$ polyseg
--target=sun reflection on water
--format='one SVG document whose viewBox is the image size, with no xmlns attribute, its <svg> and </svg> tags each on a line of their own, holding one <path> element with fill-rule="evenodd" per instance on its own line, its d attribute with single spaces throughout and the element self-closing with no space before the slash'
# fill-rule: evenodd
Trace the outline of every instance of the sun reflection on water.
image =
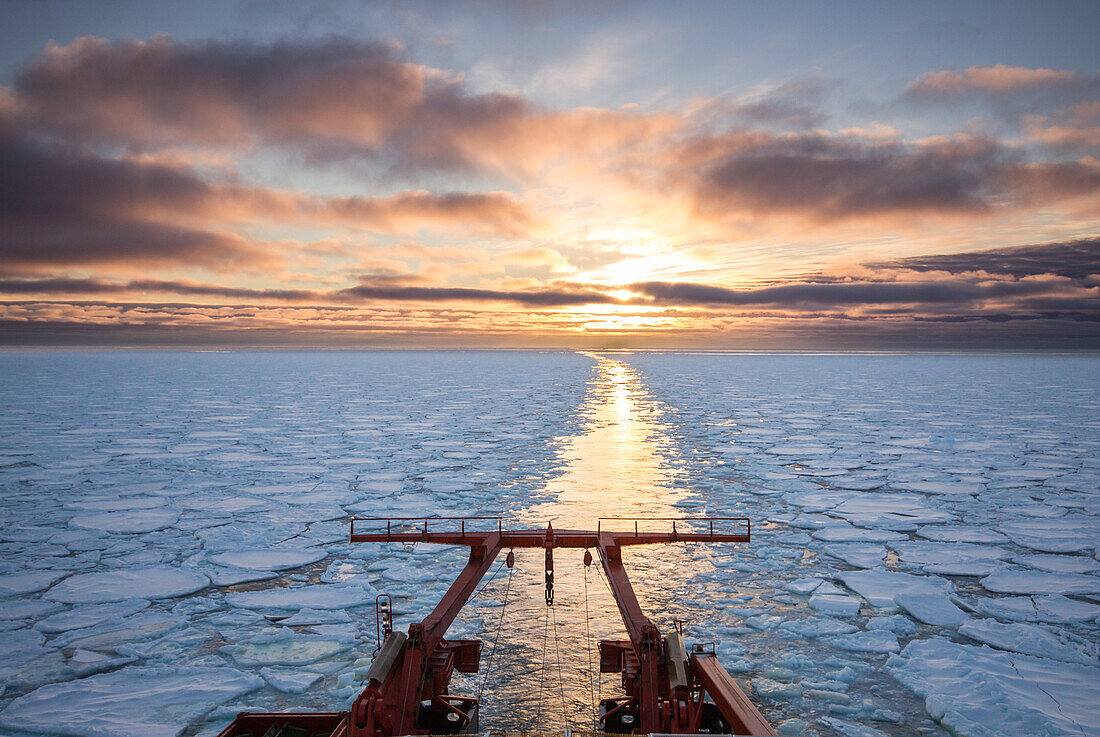
<svg viewBox="0 0 1100 737">
<path fill-rule="evenodd" d="M 516 566 L 499 644 L 493 632 L 484 633 L 491 649 L 498 646 L 491 672 L 485 680 L 481 728 L 525 730 L 593 729 L 595 704 L 601 697 L 621 695 L 619 675 L 598 673 L 597 641 L 604 638 L 624 639 L 626 635 L 616 606 L 606 586 L 598 561 L 588 570 L 581 564 L 582 550 L 555 550 L 555 605 L 545 607 L 542 550 L 516 550 Z M 594 529 L 600 517 L 677 517 L 676 502 L 683 498 L 674 468 L 671 435 L 639 377 L 627 362 L 598 354 L 584 354 L 596 361 L 594 380 L 590 381 L 584 433 L 559 439 L 559 455 L 565 462 L 565 471 L 546 486 L 544 499 L 519 516 L 515 526 L 541 526 L 552 520 L 556 529 Z M 669 551 L 663 546 L 648 546 L 624 550 L 624 559 L 645 612 L 663 628 L 672 616 L 682 616 L 683 585 L 693 566 L 683 550 Z M 499 583 L 491 589 L 491 597 L 502 598 Z M 628 522 L 611 523 L 612 528 L 626 529 Z M 499 617 L 498 607 L 489 610 Z"/>
<path fill-rule="evenodd" d="M 597 376 L 592 385 L 592 397 L 586 408 L 587 421 L 584 433 L 567 439 L 560 454 L 567 464 L 564 473 L 547 486 L 553 499 L 529 509 L 526 517 L 532 521 L 544 522 L 553 520 L 554 526 L 581 529 L 592 527 L 598 517 L 673 516 L 675 502 L 680 498 L 668 465 L 667 434 L 633 369 L 625 362 L 596 354 L 588 354 L 597 361 Z"/>
</svg>

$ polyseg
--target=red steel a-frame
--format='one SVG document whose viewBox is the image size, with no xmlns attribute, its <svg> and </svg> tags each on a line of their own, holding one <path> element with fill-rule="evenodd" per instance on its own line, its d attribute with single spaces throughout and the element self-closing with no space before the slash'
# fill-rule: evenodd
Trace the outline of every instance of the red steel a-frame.
<svg viewBox="0 0 1100 737">
<path fill-rule="evenodd" d="M 367 683 L 348 712 L 325 714 L 241 714 L 219 737 L 264 734 L 271 725 L 301 726 L 313 734 L 327 732 L 333 737 L 390 737 L 401 735 L 472 732 L 478 705 L 476 699 L 447 693 L 453 671 L 478 672 L 481 640 L 448 640 L 443 636 L 502 550 L 509 549 L 508 564 L 511 568 L 515 548 L 544 548 L 547 605 L 553 602 L 553 552 L 555 548 L 586 549 L 585 564 L 591 564 L 590 549 L 596 549 L 629 637 L 627 641 L 603 640 L 599 643 L 601 672 L 621 672 L 625 696 L 600 702 L 600 729 L 607 731 L 645 734 L 719 732 L 741 735 L 775 735 L 773 729 L 709 649 L 696 646 L 688 653 L 680 631 L 664 636 L 642 611 L 621 559 L 623 546 L 684 542 L 711 543 L 750 541 L 750 521 L 744 518 L 635 519 L 631 529 L 619 530 L 624 520 L 600 519 L 596 530 L 555 530 L 549 523 L 545 529 L 503 530 L 501 518 L 472 517 L 436 518 L 377 518 L 352 520 L 351 542 L 434 543 L 469 547 L 469 559 L 438 605 L 423 621 L 410 625 L 407 634 L 392 631 L 386 637 L 367 674 Z M 656 523 L 662 524 L 662 531 L 646 531 Z"/>
</svg>

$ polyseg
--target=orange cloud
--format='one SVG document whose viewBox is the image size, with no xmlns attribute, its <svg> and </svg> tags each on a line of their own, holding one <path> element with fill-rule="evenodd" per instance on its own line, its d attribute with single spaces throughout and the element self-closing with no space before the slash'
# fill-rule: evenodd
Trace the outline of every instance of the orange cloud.
<svg viewBox="0 0 1100 737">
<path fill-rule="evenodd" d="M 1089 79 L 1084 75 L 1073 72 L 1043 68 L 1035 69 L 998 64 L 986 67 L 972 66 L 961 72 L 949 70 L 931 72 L 920 77 L 909 85 L 908 92 L 916 96 L 956 96 L 976 92 L 998 95 L 1043 88 L 1060 87 L 1080 84 Z"/>
</svg>

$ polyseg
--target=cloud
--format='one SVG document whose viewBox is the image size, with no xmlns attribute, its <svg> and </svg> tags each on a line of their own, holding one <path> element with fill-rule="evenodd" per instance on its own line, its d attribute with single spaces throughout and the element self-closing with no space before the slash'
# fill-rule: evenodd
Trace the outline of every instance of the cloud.
<svg viewBox="0 0 1100 737">
<path fill-rule="evenodd" d="M 0 256 L 7 267 L 38 263 L 106 263 L 126 261 L 153 263 L 181 262 L 208 267 L 232 265 L 275 266 L 276 256 L 232 233 L 205 228 L 186 222 L 167 222 L 156 217 L 156 210 L 196 208 L 207 194 L 205 184 L 193 177 L 164 166 L 143 165 L 96 157 L 68 149 L 52 150 L 19 135 L 6 126 L 0 126 L 0 167 L 6 172 L 0 184 Z"/>
<path fill-rule="evenodd" d="M 1100 150 L 1100 101 L 1079 103 L 1057 111 L 1051 115 L 1027 115 L 1022 118 L 1022 125 L 1028 140 L 1059 150 L 1079 150 L 1095 152 Z"/>
<path fill-rule="evenodd" d="M 577 267 L 573 266 L 565 256 L 555 249 L 540 247 L 509 252 L 505 257 L 508 262 L 527 267 L 545 267 L 552 273 L 558 274 L 578 272 Z"/>
<path fill-rule="evenodd" d="M 159 293 L 268 301 L 315 302 L 319 304 L 335 304 L 373 300 L 407 302 L 505 302 L 537 307 L 554 307 L 590 304 L 613 304 L 621 301 L 599 291 L 575 285 L 569 287 L 528 290 L 506 290 L 475 288 L 418 286 L 414 275 L 373 275 L 357 286 L 331 291 L 296 289 L 254 289 L 172 280 L 134 280 L 127 282 L 113 282 L 101 279 L 83 278 L 0 279 L 0 293 L 25 295 L 46 294 L 79 295 Z"/>
<path fill-rule="evenodd" d="M 1018 278 L 1048 274 L 1083 282 L 1091 275 L 1100 271 L 1100 236 L 1077 240 L 949 254 L 921 256 L 869 264 L 870 268 L 884 270 L 902 269 L 920 272 L 941 271 L 959 274 L 976 272 Z"/>
<path fill-rule="evenodd" d="M 956 97 L 976 93 L 992 95 L 1005 95 L 1036 90 L 1081 87 L 1095 81 L 1096 77 L 1073 72 L 1043 68 L 1036 69 L 999 64 L 985 67 L 973 66 L 961 71 L 946 70 L 927 73 L 910 83 L 907 89 L 908 94 L 915 97 Z"/>
<path fill-rule="evenodd" d="M 155 36 L 147 41 L 114 41 L 84 36 L 65 46 L 49 45 L 40 59 L 17 76 L 15 94 L 33 120 L 74 137 L 90 137 L 106 141 L 155 145 L 181 141 L 217 146 L 250 146 L 256 143 L 348 147 L 374 152 L 429 125 L 461 126 L 522 112 L 523 102 L 504 95 L 465 96 L 461 81 L 444 73 L 401 60 L 395 47 L 337 37 L 319 42 L 281 42 L 266 44 L 244 41 L 175 42 L 166 36 Z"/>
<path fill-rule="evenodd" d="M 795 79 L 772 85 L 762 85 L 738 96 L 732 97 L 725 96 L 705 99 L 694 103 L 687 112 L 695 125 L 727 128 L 732 124 L 749 128 L 760 126 L 801 130 L 819 127 L 826 120 L 822 109 L 829 93 L 837 87 L 836 83 L 818 76 Z"/>
<path fill-rule="evenodd" d="M 856 136 L 838 136 L 816 133 L 777 135 L 754 132 L 697 140 L 682 149 L 681 161 L 673 163 L 673 176 L 687 184 L 703 214 L 722 216 L 731 211 L 761 215 L 799 213 L 821 222 L 901 214 L 983 213 L 991 209 L 990 190 L 1005 155 L 993 141 L 971 137 L 920 144 L 908 144 Z"/>
<path fill-rule="evenodd" d="M 82 37 L 65 46 L 50 45 L 39 59 L 19 73 L 8 104 L 31 126 L 72 140 L 141 148 L 192 145 L 242 150 L 269 145 L 306 153 L 317 161 L 363 157 L 384 162 L 395 172 L 412 173 L 422 170 L 490 170 L 528 175 L 568 152 L 576 156 L 642 141 L 679 124 L 674 115 L 591 109 L 548 111 L 517 95 L 470 93 L 461 76 L 408 61 L 391 45 L 342 38 L 264 44 L 246 41 L 177 42 L 163 35 L 143 41 Z"/>
<path fill-rule="evenodd" d="M 269 268 L 282 262 L 278 247 L 255 242 L 233 231 L 230 226 L 240 224 L 347 227 L 382 233 L 407 233 L 432 228 L 511 236 L 528 233 L 538 225 L 533 214 L 510 193 L 499 191 L 482 193 L 409 191 L 386 197 L 322 197 L 305 193 L 250 186 L 235 181 L 209 182 L 189 167 L 129 158 L 106 158 L 72 146 L 52 146 L 33 139 L 9 125 L 0 125 L 0 164 L 6 174 L 0 186 L 0 254 L 8 268 L 33 264 L 177 263 L 210 268 L 240 267 Z"/>
<path fill-rule="evenodd" d="M 691 283 L 647 282 L 630 285 L 630 289 L 650 297 L 663 304 L 810 307 L 837 307 L 892 304 L 951 305 L 965 305 L 988 301 L 1064 292 L 1081 292 L 1072 285 L 1047 281 L 990 281 L 945 280 L 941 281 L 837 283 L 801 283 L 746 290 L 737 290 Z M 1094 305 L 1100 290 L 1083 290 Z"/>
<path fill-rule="evenodd" d="M 905 142 L 854 133 L 830 134 L 818 131 L 782 134 L 753 131 L 690 139 L 665 160 L 668 180 L 690 193 L 697 211 L 705 217 L 720 220 L 744 217 L 755 219 L 794 214 L 817 224 L 858 220 L 903 222 L 915 215 L 930 217 L 984 216 L 1006 207 L 1064 204 L 1083 198 L 1085 208 L 1095 206 L 1100 197 L 1097 162 L 1093 159 L 1065 162 L 1028 162 L 993 139 L 970 135 Z"/>
</svg>

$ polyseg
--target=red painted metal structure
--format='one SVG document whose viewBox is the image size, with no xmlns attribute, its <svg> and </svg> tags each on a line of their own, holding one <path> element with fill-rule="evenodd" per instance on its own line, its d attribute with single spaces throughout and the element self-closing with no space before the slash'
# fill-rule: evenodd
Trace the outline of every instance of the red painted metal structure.
<svg viewBox="0 0 1100 737">
<path fill-rule="evenodd" d="M 454 671 L 478 672 L 481 646 L 480 640 L 446 640 L 445 633 L 501 551 L 507 549 L 510 568 L 515 548 L 544 548 L 545 557 L 546 604 L 553 605 L 553 549 L 585 549 L 585 564 L 592 562 L 588 549 L 597 548 L 603 569 L 630 639 L 600 641 L 600 672 L 621 672 L 625 696 L 600 702 L 600 726 L 603 731 L 641 734 L 719 732 L 743 735 L 774 735 L 772 728 L 714 656 L 713 649 L 696 646 L 688 653 L 679 630 L 665 637 L 643 613 L 622 562 L 623 546 L 684 542 L 711 543 L 750 541 L 750 520 L 743 518 L 638 518 L 628 530 L 613 529 L 622 519 L 600 519 L 596 530 L 555 530 L 549 523 L 545 529 L 503 530 L 501 518 L 491 517 L 435 518 L 377 518 L 352 520 L 351 542 L 436 543 L 469 547 L 469 560 L 437 606 L 423 621 L 410 625 L 407 635 L 392 631 L 383 642 L 367 675 L 366 687 L 331 732 L 332 737 L 389 737 L 397 735 L 457 733 L 475 730 L 477 699 L 450 695 L 447 690 Z M 261 736 L 237 724 L 276 715 L 242 714 L 219 737 Z M 672 528 L 660 531 L 644 529 L 655 522 Z M 317 718 L 331 715 L 303 715 Z"/>
</svg>

